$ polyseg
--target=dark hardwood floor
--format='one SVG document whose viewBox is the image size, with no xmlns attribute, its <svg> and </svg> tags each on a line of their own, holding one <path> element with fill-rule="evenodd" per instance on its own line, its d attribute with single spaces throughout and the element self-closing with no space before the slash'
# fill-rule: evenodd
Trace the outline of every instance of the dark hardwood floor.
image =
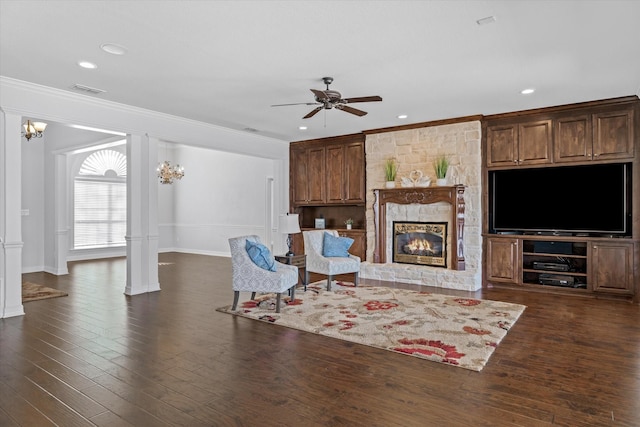
<svg viewBox="0 0 640 427">
<path fill-rule="evenodd" d="M 490 288 L 476 293 L 446 292 L 524 304 L 528 307 L 480 373 L 217 312 L 215 308 L 232 303 L 230 260 L 226 258 L 170 253 L 160 255 L 161 292 L 125 297 L 125 262 L 124 258 L 70 263 L 70 275 L 55 276 L 44 273 L 25 274 L 23 279 L 69 292 L 67 297 L 25 303 L 26 316 L 0 319 L 0 426 L 18 426 L 310 426 L 640 426 L 640 305 L 623 302 Z"/>
</svg>

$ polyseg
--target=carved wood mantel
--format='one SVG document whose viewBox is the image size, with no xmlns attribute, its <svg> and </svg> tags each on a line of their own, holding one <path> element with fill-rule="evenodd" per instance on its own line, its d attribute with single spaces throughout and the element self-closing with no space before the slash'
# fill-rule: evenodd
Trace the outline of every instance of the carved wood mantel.
<svg viewBox="0 0 640 427">
<path fill-rule="evenodd" d="M 464 195 L 465 185 L 456 185 L 451 187 L 439 187 L 384 189 L 374 189 L 375 200 L 373 207 L 374 212 L 375 246 L 373 257 L 375 263 L 386 263 L 386 203 L 407 204 L 430 204 L 440 202 L 446 202 L 452 204 L 452 230 L 451 239 L 452 249 L 451 270 L 465 270 L 465 263 L 463 242 L 464 230 L 464 218 L 465 206 Z"/>
</svg>

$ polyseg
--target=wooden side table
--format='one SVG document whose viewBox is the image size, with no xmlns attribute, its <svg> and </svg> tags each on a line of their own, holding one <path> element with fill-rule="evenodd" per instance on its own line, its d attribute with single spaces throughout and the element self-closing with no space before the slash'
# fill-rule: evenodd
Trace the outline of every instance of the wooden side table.
<svg viewBox="0 0 640 427">
<path fill-rule="evenodd" d="M 304 279 L 305 275 L 304 275 L 302 270 L 306 270 L 306 254 L 300 255 L 294 255 L 290 256 L 282 255 L 276 255 L 274 258 L 279 262 L 285 264 L 292 265 L 298 267 L 299 278 L 304 286 L 304 290 L 306 291 L 307 284 Z"/>
</svg>

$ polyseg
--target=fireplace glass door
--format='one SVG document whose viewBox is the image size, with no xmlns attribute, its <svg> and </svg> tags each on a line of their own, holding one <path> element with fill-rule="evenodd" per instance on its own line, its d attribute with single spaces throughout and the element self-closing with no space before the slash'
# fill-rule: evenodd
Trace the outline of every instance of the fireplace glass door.
<svg viewBox="0 0 640 427">
<path fill-rule="evenodd" d="M 393 221 L 393 262 L 398 263 L 446 267 L 447 222 L 405 222 Z"/>
</svg>

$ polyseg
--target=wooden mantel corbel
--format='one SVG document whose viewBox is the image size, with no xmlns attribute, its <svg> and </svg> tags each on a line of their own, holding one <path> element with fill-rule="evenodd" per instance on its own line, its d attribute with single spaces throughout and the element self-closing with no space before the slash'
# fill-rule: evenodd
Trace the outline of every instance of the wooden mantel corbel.
<svg viewBox="0 0 640 427">
<path fill-rule="evenodd" d="M 465 185 L 457 185 L 449 187 L 420 187 L 389 189 L 374 189 L 375 200 L 373 206 L 374 212 L 375 246 L 373 257 L 375 263 L 386 263 L 386 203 L 407 204 L 430 204 L 440 202 L 446 202 L 452 204 L 452 228 L 451 239 L 452 245 L 451 270 L 465 270 L 464 245 L 463 247 L 465 206 L 464 195 Z"/>
</svg>

